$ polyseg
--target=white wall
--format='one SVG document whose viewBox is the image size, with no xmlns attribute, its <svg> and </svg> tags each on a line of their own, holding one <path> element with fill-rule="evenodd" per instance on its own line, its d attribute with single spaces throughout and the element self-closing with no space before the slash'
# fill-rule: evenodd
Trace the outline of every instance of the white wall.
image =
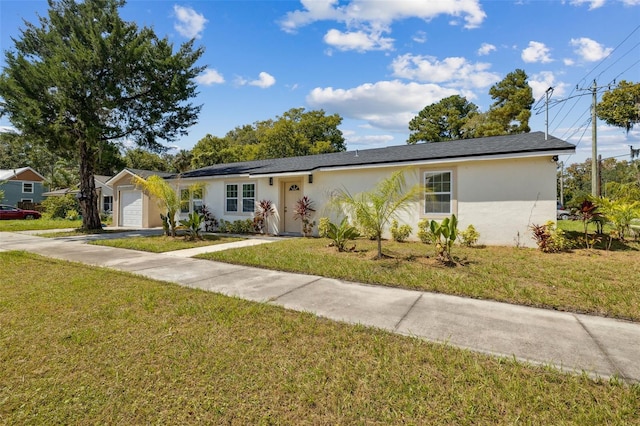
<svg viewBox="0 0 640 426">
<path fill-rule="evenodd" d="M 334 189 L 346 189 L 353 194 L 369 190 L 396 170 L 404 170 L 408 186 L 422 182 L 422 173 L 426 170 L 452 170 L 454 178 L 454 212 L 458 217 L 460 231 L 472 223 L 481 235 L 479 244 L 535 247 L 535 243 L 531 237 L 530 225 L 555 220 L 556 208 L 556 164 L 548 156 L 537 158 L 458 162 L 440 165 L 417 166 L 409 168 L 389 167 L 317 172 L 313 172 L 313 183 L 309 183 L 306 175 L 302 177 L 302 195 L 308 196 L 316 206 L 315 222 L 324 215 L 335 221 L 341 219 L 341 215 L 328 209 L 328 202 Z M 225 183 L 256 182 L 256 201 L 269 198 L 274 204 L 279 215 L 271 224 L 270 232 L 277 233 L 282 209 L 283 197 L 279 178 L 275 177 L 271 186 L 268 178 L 252 179 L 228 179 L 214 178 L 207 181 L 205 193 L 205 203 L 213 212 L 216 218 L 231 221 L 251 218 L 248 214 L 224 215 Z M 444 216 L 426 216 L 422 213 L 423 205 L 417 202 L 409 214 L 402 215 L 400 222 L 409 224 L 413 229 L 412 239 L 416 239 L 418 220 L 425 219 L 441 220 Z"/>
</svg>

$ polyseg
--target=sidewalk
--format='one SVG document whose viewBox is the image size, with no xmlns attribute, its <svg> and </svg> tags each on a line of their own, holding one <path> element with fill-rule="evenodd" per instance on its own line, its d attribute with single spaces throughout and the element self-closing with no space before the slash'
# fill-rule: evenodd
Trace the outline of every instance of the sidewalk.
<svg viewBox="0 0 640 426">
<path fill-rule="evenodd" d="M 533 308 L 490 301 L 393 288 L 352 283 L 322 277 L 265 270 L 190 258 L 191 250 L 158 254 L 85 244 L 84 240 L 95 237 L 44 238 L 22 233 L 0 233 L 0 251 L 24 250 L 51 257 L 130 272 L 147 277 L 263 303 L 267 303 L 298 311 L 310 312 L 334 320 L 376 327 L 400 334 L 422 338 L 493 355 L 511 357 L 538 364 L 552 365 L 566 371 L 575 371 L 606 378 L 616 375 L 628 382 L 640 382 L 640 323 L 636 323 L 593 316 Z M 271 242 L 273 237 L 201 248 L 198 252 L 220 250 L 226 247 Z"/>
</svg>

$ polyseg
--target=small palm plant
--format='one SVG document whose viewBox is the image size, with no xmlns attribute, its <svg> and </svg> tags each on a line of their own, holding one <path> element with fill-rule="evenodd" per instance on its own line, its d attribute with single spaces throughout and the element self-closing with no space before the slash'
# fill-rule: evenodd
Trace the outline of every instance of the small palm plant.
<svg viewBox="0 0 640 426">
<path fill-rule="evenodd" d="M 350 225 L 347 218 L 345 216 L 339 225 L 329 222 L 326 237 L 332 240 L 332 246 L 335 246 L 340 253 L 346 251 L 346 244 L 349 240 L 353 240 L 359 237 L 360 235 L 356 227 Z"/>
<path fill-rule="evenodd" d="M 186 228 L 188 239 L 193 240 L 197 240 L 202 238 L 200 234 L 201 230 L 201 226 L 204 220 L 204 215 L 196 212 L 189 213 L 188 219 L 184 219 L 179 221 L 180 224 Z"/>
</svg>

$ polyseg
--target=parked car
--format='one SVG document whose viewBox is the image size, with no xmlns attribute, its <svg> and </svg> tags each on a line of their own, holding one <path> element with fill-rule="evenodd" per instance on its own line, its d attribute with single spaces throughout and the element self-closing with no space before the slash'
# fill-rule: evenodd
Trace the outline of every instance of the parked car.
<svg viewBox="0 0 640 426">
<path fill-rule="evenodd" d="M 571 218 L 572 216 L 571 211 L 565 209 L 560 206 L 558 206 L 557 211 L 557 219 L 560 220 L 567 220 Z"/>
<path fill-rule="evenodd" d="M 37 211 L 33 210 L 26 210 L 18 208 L 13 206 L 5 205 L 0 205 L 0 220 L 21 219 L 37 219 L 41 217 L 41 213 Z"/>
</svg>

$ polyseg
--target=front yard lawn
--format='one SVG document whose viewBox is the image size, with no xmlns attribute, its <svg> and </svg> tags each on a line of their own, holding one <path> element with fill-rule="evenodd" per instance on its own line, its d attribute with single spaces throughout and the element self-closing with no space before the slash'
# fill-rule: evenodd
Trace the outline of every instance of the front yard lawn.
<svg viewBox="0 0 640 426">
<path fill-rule="evenodd" d="M 199 255 L 200 258 L 279 270 L 317 275 L 364 283 L 376 284 L 487 299 L 525 305 L 601 315 L 640 321 L 640 243 L 629 243 L 625 250 L 610 251 L 577 249 L 567 253 L 545 254 L 538 250 L 510 247 L 454 248 L 453 255 L 463 263 L 455 267 L 444 267 L 433 259 L 433 246 L 412 242 L 400 243 L 385 241 L 383 245 L 384 252 L 393 257 L 375 261 L 375 242 L 361 239 L 356 241 L 356 251 L 340 253 L 333 247 L 328 247 L 329 239 L 306 238 L 285 240 L 262 246 L 249 247 Z"/>
<path fill-rule="evenodd" d="M 19 252 L 2 252 L 0 258 L 3 268 L 0 283 L 0 423 L 5 424 L 514 424 L 639 424 L 640 386 L 561 373 L 554 369 L 527 365 L 509 359 L 497 358 L 373 329 L 333 322 L 307 314 L 154 281 L 133 275 Z"/>
<path fill-rule="evenodd" d="M 31 230 L 42 230 L 75 228 L 79 228 L 83 225 L 81 220 L 50 219 L 39 218 L 41 219 L 29 220 L 0 220 L 0 232 L 13 232 Z"/>
<path fill-rule="evenodd" d="M 90 244 L 100 245 L 121 248 L 159 253 L 205 246 L 228 243 L 243 240 L 242 238 L 216 235 L 205 234 L 201 240 L 190 241 L 180 236 L 174 238 L 161 235 L 142 237 L 135 237 L 112 239 L 108 239 L 91 241 Z"/>
</svg>

